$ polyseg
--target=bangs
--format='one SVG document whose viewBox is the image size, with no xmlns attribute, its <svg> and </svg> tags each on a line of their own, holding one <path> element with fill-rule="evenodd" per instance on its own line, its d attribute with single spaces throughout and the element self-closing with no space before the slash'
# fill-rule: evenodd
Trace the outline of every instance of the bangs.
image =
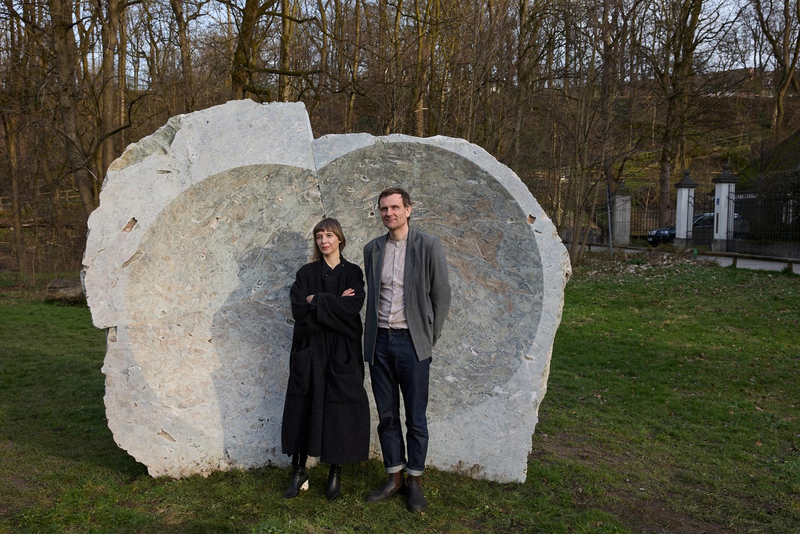
<svg viewBox="0 0 800 534">
<path fill-rule="evenodd" d="M 313 234 L 314 236 L 321 231 L 330 232 L 337 234 L 339 230 L 338 226 L 330 219 L 325 219 L 316 224 L 313 230 Z"/>
</svg>

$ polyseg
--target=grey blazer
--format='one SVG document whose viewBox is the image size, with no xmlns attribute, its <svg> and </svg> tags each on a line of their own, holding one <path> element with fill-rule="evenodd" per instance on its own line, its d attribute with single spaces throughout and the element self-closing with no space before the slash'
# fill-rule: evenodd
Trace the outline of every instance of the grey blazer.
<svg viewBox="0 0 800 534">
<path fill-rule="evenodd" d="M 440 337 L 444 323 L 449 311 L 451 300 L 451 289 L 449 283 L 446 258 L 440 241 L 437 237 L 419 232 L 410 226 L 409 230 L 404 275 L 404 294 L 406 319 L 418 360 L 422 361 L 431 357 L 433 347 Z M 368 291 L 364 338 L 364 355 L 365 361 L 372 364 L 377 334 L 381 275 L 385 245 L 388 238 L 388 233 L 369 242 L 364 248 L 364 262 Z"/>
</svg>

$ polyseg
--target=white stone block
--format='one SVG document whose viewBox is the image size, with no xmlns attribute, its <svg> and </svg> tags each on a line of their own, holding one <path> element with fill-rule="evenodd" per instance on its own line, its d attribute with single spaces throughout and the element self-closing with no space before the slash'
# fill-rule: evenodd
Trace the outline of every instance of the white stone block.
<svg viewBox="0 0 800 534">
<path fill-rule="evenodd" d="M 440 237 L 448 257 L 454 305 L 434 354 L 431 383 L 429 465 L 500 481 L 523 481 L 539 406 L 545 392 L 553 340 L 563 307 L 563 289 L 570 272 L 568 256 L 550 220 L 517 176 L 484 150 L 463 140 L 440 137 L 421 139 L 396 135 L 378 139 L 366 134 L 326 136 L 312 142 L 310 124 L 302 104 L 260 104 L 238 101 L 172 119 L 153 135 L 130 147 L 111 167 L 101 195 L 101 205 L 90 218 L 84 281 L 95 326 L 110 329 L 105 363 L 107 416 L 116 442 L 146 466 L 151 474 L 177 477 L 223 469 L 289 463 L 280 450 L 280 433 L 291 333 L 288 291 L 297 270 L 311 253 L 311 228 L 324 215 L 338 217 L 349 241 L 344 256 L 361 265 L 363 243 L 384 232 L 375 203 L 381 189 L 395 184 L 408 188 L 415 202 L 412 225 Z M 372 452 L 380 454 L 376 438 Z"/>
</svg>

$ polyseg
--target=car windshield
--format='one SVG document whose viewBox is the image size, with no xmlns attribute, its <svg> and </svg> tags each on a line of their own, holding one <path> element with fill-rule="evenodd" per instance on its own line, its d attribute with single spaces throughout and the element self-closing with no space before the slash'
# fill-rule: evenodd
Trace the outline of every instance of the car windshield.
<svg viewBox="0 0 800 534">
<path fill-rule="evenodd" d="M 704 222 L 708 223 L 712 223 L 714 219 L 714 213 L 705 213 L 695 217 L 692 223 L 696 225 L 699 223 Z M 742 220 L 741 214 L 735 212 L 734 217 L 735 220 Z"/>
</svg>

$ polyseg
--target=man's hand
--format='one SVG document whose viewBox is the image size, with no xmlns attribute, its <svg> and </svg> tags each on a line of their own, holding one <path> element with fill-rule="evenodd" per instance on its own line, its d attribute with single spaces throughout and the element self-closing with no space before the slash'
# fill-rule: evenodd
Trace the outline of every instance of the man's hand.
<svg viewBox="0 0 800 534">
<path fill-rule="evenodd" d="M 313 294 L 306 297 L 307 303 L 311 303 L 314 297 L 314 295 Z"/>
<path fill-rule="evenodd" d="M 354 296 L 355 294 L 354 289 L 350 288 L 348 288 L 343 292 L 342 297 Z"/>
</svg>

